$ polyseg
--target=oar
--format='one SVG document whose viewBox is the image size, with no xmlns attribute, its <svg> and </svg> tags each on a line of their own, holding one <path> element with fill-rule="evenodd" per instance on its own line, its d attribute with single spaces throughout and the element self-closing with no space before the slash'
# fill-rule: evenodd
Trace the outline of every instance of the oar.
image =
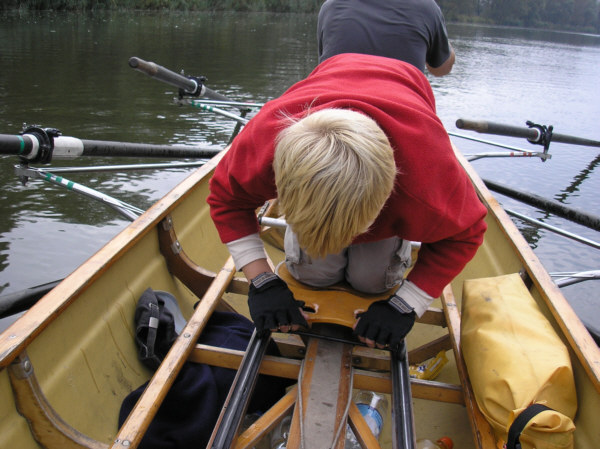
<svg viewBox="0 0 600 449">
<path fill-rule="evenodd" d="M 0 319 L 25 311 L 35 304 L 39 299 L 61 282 L 61 280 L 55 281 L 7 294 L 0 296 Z"/>
<path fill-rule="evenodd" d="M 18 135 L 0 134 L 0 154 L 18 155 L 21 159 L 33 162 L 49 162 L 54 158 L 70 159 L 85 156 L 149 157 L 164 158 L 210 158 L 219 153 L 222 149 L 204 148 L 198 146 L 178 145 L 159 145 L 123 142 L 92 140 L 87 140 L 61 135 L 60 131 L 55 129 L 33 126 L 25 129 L 23 133 Z"/>
<path fill-rule="evenodd" d="M 146 61 L 140 58 L 134 56 L 129 59 L 129 66 L 158 80 L 169 84 L 182 90 L 181 93 L 193 96 L 202 96 L 213 100 L 230 101 L 227 97 L 212 90 L 204 85 L 205 77 L 195 77 L 179 74 L 168 69 L 153 62 Z"/>
<path fill-rule="evenodd" d="M 546 211 L 566 219 L 598 231 L 600 231 L 600 217 L 588 213 L 582 210 L 569 207 L 559 202 L 544 198 L 540 196 L 530 193 L 514 189 L 505 185 L 484 178 L 484 182 L 489 189 L 525 203 L 535 207 L 538 207 Z"/>
<path fill-rule="evenodd" d="M 205 164 L 209 160 L 205 159 L 198 159 L 192 162 L 180 162 L 148 163 L 126 164 L 121 164 L 86 166 L 60 167 L 53 166 L 52 169 L 53 174 L 78 173 L 120 172 L 131 171 L 168 169 L 167 170 L 199 167 Z"/>
<path fill-rule="evenodd" d="M 585 138 L 555 133 L 552 132 L 552 126 L 546 127 L 527 122 L 529 127 L 521 127 L 485 121 L 476 121 L 464 119 L 457 119 L 456 124 L 457 128 L 475 131 L 481 133 L 500 135 L 525 138 L 532 143 L 536 143 L 544 145 L 547 143 L 542 139 L 549 137 L 548 145 L 551 141 L 585 146 L 600 147 L 600 141 L 593 140 Z M 544 137 L 544 133 L 549 131 L 549 136 Z"/>
</svg>

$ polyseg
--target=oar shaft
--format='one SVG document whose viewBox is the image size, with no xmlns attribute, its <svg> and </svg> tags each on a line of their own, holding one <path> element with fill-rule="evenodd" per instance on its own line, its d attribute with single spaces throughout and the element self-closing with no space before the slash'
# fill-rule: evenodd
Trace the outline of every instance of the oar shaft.
<svg viewBox="0 0 600 449">
<path fill-rule="evenodd" d="M 7 294 L 0 296 L 0 319 L 25 311 L 38 301 L 43 296 L 55 287 L 61 281 L 55 281 L 49 283 L 33 287 L 23 290 Z"/>
<path fill-rule="evenodd" d="M 0 134 L 0 154 L 4 154 L 17 155 L 26 157 L 33 152 L 37 152 L 39 145 L 38 140 L 33 135 L 16 135 Z"/>
<path fill-rule="evenodd" d="M 38 168 L 19 165 L 15 167 L 15 174 L 20 178 L 25 180 L 30 177 L 34 177 L 83 195 L 98 201 L 112 208 L 120 213 L 124 217 L 132 221 L 145 211 L 122 201 L 118 199 L 102 193 L 78 183 L 72 181 L 61 176 L 57 176 L 51 173 L 45 171 Z"/>
<path fill-rule="evenodd" d="M 530 193 L 517 190 L 505 185 L 486 179 L 483 181 L 489 189 L 525 203 L 532 206 L 536 207 L 571 221 L 595 230 L 600 232 L 600 217 L 586 212 L 582 210 L 570 207 L 556 201 L 552 200 Z"/>
<path fill-rule="evenodd" d="M 125 142 L 93 140 L 87 140 L 66 136 L 53 137 L 50 159 L 42 162 L 48 162 L 53 158 L 71 159 L 82 156 L 105 156 L 138 157 L 183 158 L 210 158 L 219 153 L 220 149 L 205 148 L 182 145 L 159 145 Z M 0 134 L 0 154 L 8 154 L 17 155 L 30 161 L 35 160 L 42 145 L 49 141 L 43 142 L 41 134 L 32 134 L 26 133 L 22 135 L 14 135 Z"/>
<path fill-rule="evenodd" d="M 104 141 L 96 140 L 82 140 L 84 149 L 82 155 L 89 156 L 131 156 L 150 157 L 173 158 L 199 158 L 212 157 L 219 153 L 222 149 L 215 149 L 194 147 L 183 145 L 157 145 L 136 143 Z"/>
<path fill-rule="evenodd" d="M 486 121 L 476 121 L 464 119 L 457 119 L 456 124 L 457 128 L 475 131 L 479 133 L 501 135 L 526 138 L 530 140 L 536 140 L 539 136 L 539 131 L 534 128 L 527 128 L 495 123 Z"/>
<path fill-rule="evenodd" d="M 476 121 L 464 119 L 457 119 L 456 124 L 457 128 L 475 131 L 479 133 L 491 134 L 525 138 L 534 142 L 540 138 L 540 132 L 537 128 L 521 127 L 485 121 Z M 584 138 L 556 133 L 552 133 L 551 141 L 556 142 L 580 145 L 587 146 L 600 147 L 600 141 Z"/>
</svg>

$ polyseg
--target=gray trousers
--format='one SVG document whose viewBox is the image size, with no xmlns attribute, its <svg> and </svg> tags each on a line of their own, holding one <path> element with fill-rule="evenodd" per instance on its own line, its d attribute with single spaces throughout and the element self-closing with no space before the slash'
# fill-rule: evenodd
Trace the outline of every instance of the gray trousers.
<svg viewBox="0 0 600 449">
<path fill-rule="evenodd" d="M 352 245 L 344 249 L 340 253 L 317 259 L 309 257 L 300 247 L 295 233 L 288 227 L 285 234 L 284 244 L 286 257 L 285 262 L 291 275 L 298 280 L 313 287 L 327 287 L 343 281 L 348 282 L 354 289 L 364 293 L 373 294 L 381 293 L 401 283 L 404 273 L 411 263 L 411 242 L 394 237 L 374 242 Z"/>
</svg>

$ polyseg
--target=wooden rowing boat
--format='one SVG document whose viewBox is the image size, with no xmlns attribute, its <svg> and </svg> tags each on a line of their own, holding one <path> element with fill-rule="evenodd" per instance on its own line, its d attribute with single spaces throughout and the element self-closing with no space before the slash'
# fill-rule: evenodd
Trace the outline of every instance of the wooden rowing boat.
<svg viewBox="0 0 600 449">
<path fill-rule="evenodd" d="M 95 254 L 0 335 L 0 448 L 136 448 L 178 373 L 187 360 L 234 368 L 242 362 L 242 352 L 195 344 L 212 311 L 225 307 L 247 314 L 245 303 L 246 283 L 236 271 L 225 247 L 220 243 L 205 202 L 210 175 L 222 156 L 217 156 L 196 171 Z M 575 420 L 575 448 L 594 449 L 600 440 L 600 428 L 597 424 L 600 407 L 600 350 L 514 225 L 467 162 L 459 156 L 488 210 L 486 241 L 477 254 L 417 324 L 407 339 L 410 362 L 420 362 L 445 349 L 450 360 L 435 381 L 411 379 L 416 437 L 451 436 L 456 448 L 495 448 L 497 441 L 476 403 L 461 352 L 460 333 L 462 287 L 464 280 L 521 272 L 528 280 L 530 293 L 569 350 L 576 385 L 578 410 Z M 154 375 L 139 361 L 134 340 L 134 311 L 138 297 L 148 287 L 173 293 L 189 322 Z M 387 352 L 356 346 L 345 353 L 344 376 L 353 379 L 351 386 L 390 393 L 393 387 L 389 372 L 390 358 Z M 282 357 L 266 356 L 260 366 L 261 372 L 296 379 L 301 371 L 303 354 L 316 350 L 296 336 L 273 334 L 281 349 Z M 233 442 L 233 447 L 262 447 L 259 442 L 297 401 L 295 388 Z M 345 409 L 355 430 L 369 449 L 379 446 L 370 436 L 354 405 L 349 403 L 332 420 L 346 420 Z M 116 424 L 121 401 L 134 389 L 150 379 L 150 384 L 120 429 Z M 277 232 L 265 230 L 269 255 L 275 264 L 283 257 L 276 244 Z M 299 429 L 311 425 L 307 417 L 294 420 L 288 448 L 300 446 Z M 302 396 L 321 390 L 302 377 Z M 389 425 L 385 424 L 381 447 L 392 447 Z"/>
</svg>

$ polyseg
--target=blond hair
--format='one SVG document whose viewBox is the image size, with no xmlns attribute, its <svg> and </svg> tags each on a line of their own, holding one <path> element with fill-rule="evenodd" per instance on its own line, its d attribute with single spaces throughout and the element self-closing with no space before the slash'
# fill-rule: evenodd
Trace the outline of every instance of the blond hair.
<svg viewBox="0 0 600 449">
<path fill-rule="evenodd" d="M 361 113 L 345 109 L 322 109 L 294 122 L 282 131 L 277 138 L 273 165 L 280 209 L 285 215 L 286 220 L 298 237 L 299 245 L 312 257 L 323 257 L 328 254 L 336 254 L 349 245 L 356 236 L 366 231 L 376 218 L 393 189 L 396 170 L 393 151 L 385 134 L 373 119 Z"/>
</svg>

